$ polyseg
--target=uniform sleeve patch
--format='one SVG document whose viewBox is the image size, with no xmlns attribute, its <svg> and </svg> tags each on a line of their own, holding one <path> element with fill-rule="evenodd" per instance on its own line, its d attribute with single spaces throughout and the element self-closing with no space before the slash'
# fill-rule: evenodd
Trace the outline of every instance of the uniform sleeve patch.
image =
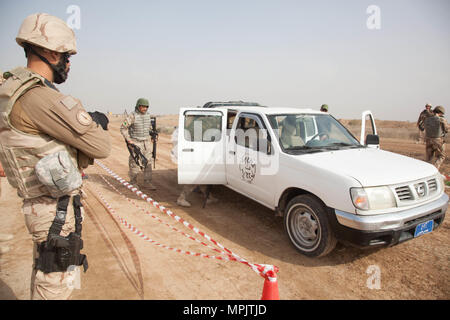
<svg viewBox="0 0 450 320">
<path fill-rule="evenodd" d="M 70 110 L 79 103 L 76 100 L 70 96 L 66 96 L 61 100 L 59 101 L 69 110 Z"/>
<path fill-rule="evenodd" d="M 83 110 L 79 110 L 77 114 L 77 119 L 79 123 L 85 126 L 87 126 L 91 124 L 92 123 L 92 119 L 90 115 L 85 111 Z"/>
</svg>

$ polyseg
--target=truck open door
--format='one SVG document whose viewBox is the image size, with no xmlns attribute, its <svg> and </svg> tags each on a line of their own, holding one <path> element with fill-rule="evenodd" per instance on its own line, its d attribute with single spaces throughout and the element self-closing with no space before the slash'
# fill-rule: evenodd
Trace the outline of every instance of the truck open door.
<svg viewBox="0 0 450 320">
<path fill-rule="evenodd" d="M 226 130 L 227 110 L 217 108 L 211 109 L 203 109 L 195 108 L 191 109 L 181 108 L 179 114 L 178 147 L 178 184 L 226 184 L 225 148 L 226 144 Z"/>
<path fill-rule="evenodd" d="M 379 135 L 378 137 L 375 121 L 371 111 L 367 110 L 362 113 L 361 122 L 361 129 L 360 142 L 362 145 L 366 145 L 368 147 L 373 148 L 380 149 L 379 142 Z M 368 122 L 370 126 L 370 128 L 368 125 L 366 129 L 366 124 Z M 366 130 L 368 132 L 366 136 Z"/>
</svg>

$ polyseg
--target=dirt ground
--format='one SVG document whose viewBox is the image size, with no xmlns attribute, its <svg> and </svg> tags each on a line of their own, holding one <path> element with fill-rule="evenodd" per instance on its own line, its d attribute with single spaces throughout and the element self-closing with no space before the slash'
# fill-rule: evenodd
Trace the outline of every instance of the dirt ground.
<svg viewBox="0 0 450 320">
<path fill-rule="evenodd" d="M 223 186 L 214 187 L 213 193 L 220 201 L 203 209 L 201 196 L 195 193 L 191 196 L 192 208 L 183 208 L 176 205 L 176 200 L 181 190 L 177 183 L 176 165 L 170 159 L 171 141 L 169 134 L 161 134 L 158 146 L 158 159 L 152 176 L 156 191 L 141 189 L 147 195 L 251 263 L 276 265 L 279 269 L 278 282 L 280 298 L 290 300 L 317 299 L 450 299 L 450 226 L 448 216 L 439 230 L 393 247 L 364 250 L 338 244 L 336 250 L 326 257 L 314 259 L 299 254 L 290 243 L 283 229 L 282 220 L 270 210 Z M 81 290 L 75 290 L 71 299 L 162 299 L 166 300 L 229 299 L 236 300 L 261 299 L 264 279 L 242 263 L 195 256 L 166 249 L 167 247 L 216 256 L 217 252 L 173 230 L 166 223 L 202 241 L 207 241 L 125 188 L 96 164 L 85 171 L 89 175 L 84 187 L 87 197 L 84 201 L 86 212 L 83 228 L 85 249 L 89 262 L 89 270 L 81 276 Z M 2 219 L 0 232 L 14 234 L 14 239 L 8 242 L 12 250 L 0 257 L 0 299 L 28 299 L 32 259 L 32 243 L 20 212 L 21 201 L 3 177 L 0 204 Z M 128 153 L 119 132 L 120 118 L 113 118 L 110 127 L 113 144 L 112 155 L 101 162 L 121 177 L 127 179 Z M 400 140 L 381 137 L 381 148 L 424 160 L 424 146 L 411 140 Z M 371 289 L 368 285 L 373 277 L 373 266 L 380 271 L 380 287 Z M 124 220 L 156 242 L 145 241 L 142 237 L 132 232 L 122 224 Z M 169 127 L 176 124 L 176 117 L 160 117 L 159 124 Z M 450 174 L 450 163 L 447 159 L 441 172 Z M 116 219 L 114 215 L 120 216 L 122 220 Z"/>
</svg>

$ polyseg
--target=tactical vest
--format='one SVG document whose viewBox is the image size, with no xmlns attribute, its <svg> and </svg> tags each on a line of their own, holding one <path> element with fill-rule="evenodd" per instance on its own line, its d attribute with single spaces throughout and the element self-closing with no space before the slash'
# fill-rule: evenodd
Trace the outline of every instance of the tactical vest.
<svg viewBox="0 0 450 320">
<path fill-rule="evenodd" d="M 443 133 L 441 123 L 438 116 L 429 116 L 431 117 L 427 117 L 424 121 L 424 125 L 427 139 L 428 138 L 439 138 L 443 136 Z"/>
<path fill-rule="evenodd" d="M 77 168 L 77 153 L 76 149 L 72 148 L 53 138 L 45 134 L 37 135 L 28 134 L 20 131 L 13 127 L 10 122 L 9 116 L 14 105 L 17 100 L 30 89 L 37 86 L 44 86 L 45 80 L 43 77 L 22 67 L 20 67 L 11 71 L 12 76 L 7 79 L 0 87 L 0 161 L 3 167 L 9 183 L 18 190 L 18 195 L 24 199 L 28 199 L 50 194 L 49 190 L 38 179 L 35 173 L 35 166 L 39 160 L 45 156 L 59 151 L 66 150 L 74 164 Z"/>
<path fill-rule="evenodd" d="M 138 140 L 145 140 L 149 139 L 150 135 L 149 132 L 151 128 L 151 118 L 150 114 L 146 113 L 147 114 L 143 114 L 139 112 L 134 112 L 134 124 L 129 127 L 129 133 L 131 138 Z"/>
</svg>

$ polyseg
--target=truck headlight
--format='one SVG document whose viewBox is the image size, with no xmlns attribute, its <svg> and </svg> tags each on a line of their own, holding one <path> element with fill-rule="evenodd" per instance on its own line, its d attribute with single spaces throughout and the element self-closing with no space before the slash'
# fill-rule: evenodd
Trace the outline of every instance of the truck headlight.
<svg viewBox="0 0 450 320">
<path fill-rule="evenodd" d="M 387 187 L 371 187 L 369 188 L 351 188 L 350 192 L 353 203 L 356 208 L 363 210 L 375 210 L 391 208 L 396 207 L 396 203 L 395 198 L 391 190 Z"/>
</svg>

